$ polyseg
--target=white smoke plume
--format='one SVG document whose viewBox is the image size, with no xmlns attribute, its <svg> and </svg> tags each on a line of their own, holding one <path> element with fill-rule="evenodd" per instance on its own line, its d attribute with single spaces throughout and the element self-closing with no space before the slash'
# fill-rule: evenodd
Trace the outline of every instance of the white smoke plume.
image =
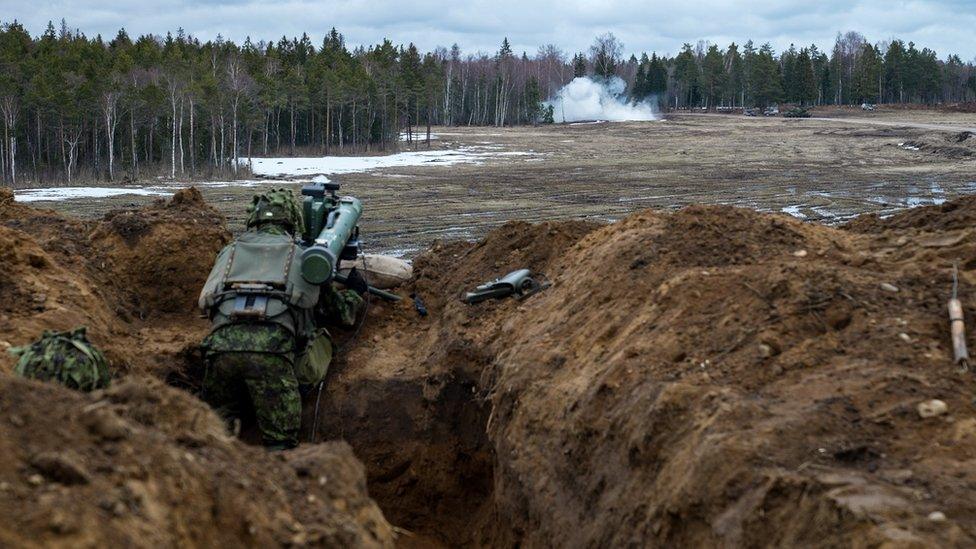
<svg viewBox="0 0 976 549">
<path fill-rule="evenodd" d="M 659 119 L 651 102 L 630 103 L 624 95 L 626 84 L 621 78 L 615 76 L 606 82 L 596 81 L 587 77 L 577 77 L 558 91 L 555 97 L 545 104 L 553 106 L 553 119 L 558 122 L 597 121 L 638 121 Z"/>
</svg>

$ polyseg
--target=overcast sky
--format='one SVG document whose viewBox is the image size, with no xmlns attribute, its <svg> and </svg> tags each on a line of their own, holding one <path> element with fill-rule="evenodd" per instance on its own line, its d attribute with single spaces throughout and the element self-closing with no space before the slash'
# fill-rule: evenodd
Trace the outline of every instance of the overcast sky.
<svg viewBox="0 0 976 549">
<path fill-rule="evenodd" d="M 874 43 L 896 37 L 935 49 L 943 60 L 947 53 L 959 53 L 965 61 L 976 57 L 976 0 L 752 0 L 693 0 L 658 2 L 618 0 L 468 0 L 443 1 L 373 0 L 290 1 L 278 2 L 247 0 L 0 0 L 0 19 L 21 21 L 33 35 L 41 33 L 50 19 L 57 25 L 61 19 L 90 36 L 100 34 L 109 39 L 123 26 L 133 36 L 146 33 L 162 34 L 181 28 L 204 40 L 219 35 L 239 41 L 250 35 L 255 40 L 294 36 L 307 32 L 318 46 L 324 33 L 335 25 L 351 45 L 376 43 L 385 37 L 397 43 L 415 42 L 422 50 L 458 43 L 465 52 L 495 52 L 503 36 L 507 36 L 516 52 L 534 53 L 541 44 L 553 43 L 568 53 L 585 50 L 596 35 L 610 30 L 624 43 L 626 54 L 655 51 L 675 54 L 683 43 L 703 39 L 721 45 L 753 39 L 757 44 L 768 41 L 779 51 L 793 42 L 799 45 L 814 43 L 829 49 L 838 31 L 857 30 Z"/>
</svg>

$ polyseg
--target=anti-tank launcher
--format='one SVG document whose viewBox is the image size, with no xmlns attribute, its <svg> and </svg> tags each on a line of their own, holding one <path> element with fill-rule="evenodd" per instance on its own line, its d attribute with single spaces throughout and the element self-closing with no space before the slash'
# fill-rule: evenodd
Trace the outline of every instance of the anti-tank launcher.
<svg viewBox="0 0 976 549">
<path fill-rule="evenodd" d="M 347 259 L 353 260 L 357 258 L 360 250 L 358 222 L 362 214 L 362 204 L 357 198 L 349 196 L 338 197 L 339 184 L 330 182 L 308 184 L 302 187 L 304 228 L 302 236 L 306 247 L 302 254 L 302 275 L 305 280 L 314 284 L 324 284 L 330 282 L 335 276 L 340 260 Z"/>
<path fill-rule="evenodd" d="M 361 251 L 358 222 L 363 210 L 361 202 L 355 197 L 338 195 L 339 184 L 332 182 L 307 184 L 301 189 L 304 225 L 302 234 L 304 250 L 301 256 L 301 275 L 307 282 L 320 285 L 329 283 L 334 280 L 341 283 L 347 283 L 348 277 L 338 272 L 340 260 L 356 260 Z M 367 285 L 370 293 L 391 301 L 400 301 L 399 296 Z"/>
</svg>

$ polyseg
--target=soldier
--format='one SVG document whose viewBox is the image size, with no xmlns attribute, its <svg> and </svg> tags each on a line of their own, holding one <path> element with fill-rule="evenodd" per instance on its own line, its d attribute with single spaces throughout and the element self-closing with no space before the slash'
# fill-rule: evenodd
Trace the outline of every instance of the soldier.
<svg viewBox="0 0 976 549">
<path fill-rule="evenodd" d="M 300 267 L 301 245 L 294 235 L 303 229 L 301 210 L 288 189 L 276 189 L 254 197 L 248 209 L 247 231 L 220 252 L 201 294 L 200 305 L 213 322 L 213 329 L 202 344 L 207 361 L 203 390 L 204 398 L 227 419 L 239 417 L 247 400 L 252 403 L 264 444 L 271 449 L 286 449 L 296 446 L 301 417 L 300 385 L 313 386 L 324 378 L 334 353 L 331 335 L 321 326 L 327 319 L 336 318 L 345 326 L 353 325 L 363 302 L 362 297 L 353 290 L 336 291 L 330 283 L 320 287 L 303 280 Z"/>
<path fill-rule="evenodd" d="M 12 348 L 8 351 L 20 358 L 15 367 L 15 373 L 21 377 L 56 382 L 70 388 L 82 391 L 90 391 L 107 387 L 110 382 L 110 374 L 105 356 L 87 340 L 86 327 L 80 327 L 67 332 L 45 331 L 40 339 L 27 346 Z"/>
</svg>

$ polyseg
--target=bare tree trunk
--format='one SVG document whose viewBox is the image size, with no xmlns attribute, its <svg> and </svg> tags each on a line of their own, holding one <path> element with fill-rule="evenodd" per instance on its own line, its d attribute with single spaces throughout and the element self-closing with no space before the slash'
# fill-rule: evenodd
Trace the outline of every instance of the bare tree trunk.
<svg viewBox="0 0 976 549">
<path fill-rule="evenodd" d="M 214 116 L 211 116 L 211 130 L 210 134 L 211 138 L 211 153 L 210 157 L 212 166 L 217 166 L 218 161 L 216 140 L 217 140 L 216 120 Z"/>
<path fill-rule="evenodd" d="M 196 171 L 195 162 L 194 128 L 194 103 L 191 95 L 190 100 L 189 113 L 190 122 L 189 135 L 190 160 L 191 166 L 191 173 L 195 175 Z"/>
<path fill-rule="evenodd" d="M 17 151 L 16 140 L 16 136 L 12 135 L 10 138 L 9 147 L 9 157 L 11 178 L 11 182 L 14 187 L 17 183 L 16 162 L 16 155 Z"/>
<path fill-rule="evenodd" d="M 181 97 L 180 103 L 179 116 L 178 134 L 179 138 L 180 166 L 180 171 L 181 175 L 185 173 L 184 158 L 183 134 L 182 129 L 183 117 L 184 105 L 184 101 Z"/>
<path fill-rule="evenodd" d="M 130 143 L 132 166 L 132 175 L 133 179 L 138 179 L 138 158 L 136 146 L 136 130 L 134 122 L 134 107 L 130 106 Z"/>
<path fill-rule="evenodd" d="M 290 152 L 291 156 L 295 156 L 296 136 L 296 128 L 295 107 L 293 102 L 290 106 Z"/>
<path fill-rule="evenodd" d="M 233 164 L 232 169 L 235 174 L 238 168 L 238 104 L 239 96 L 235 96 L 233 104 L 233 112 L 232 129 L 233 133 L 232 137 L 233 147 Z"/>
<path fill-rule="evenodd" d="M 171 137 L 171 173 L 170 175 L 171 179 L 175 179 L 176 171 L 176 149 L 177 145 L 176 140 L 177 126 L 176 113 L 177 115 L 176 106 L 175 91 L 171 91 L 171 99 L 172 113 L 171 124 L 172 128 Z"/>
<path fill-rule="evenodd" d="M 219 117 L 220 125 L 220 132 L 219 165 L 222 171 L 224 166 L 225 156 L 225 123 L 224 118 L 222 113 Z"/>
<path fill-rule="evenodd" d="M 115 132 L 117 125 L 117 103 L 119 96 L 118 92 L 110 91 L 103 94 L 103 111 L 105 124 L 108 152 L 108 162 L 109 180 L 114 180 L 114 148 Z"/>
</svg>

